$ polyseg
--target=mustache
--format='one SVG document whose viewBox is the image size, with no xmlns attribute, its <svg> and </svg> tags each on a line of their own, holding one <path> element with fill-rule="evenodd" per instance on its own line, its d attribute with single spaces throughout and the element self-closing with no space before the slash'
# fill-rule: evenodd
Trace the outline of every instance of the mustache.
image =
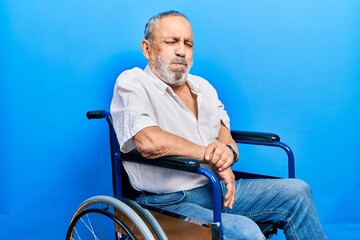
<svg viewBox="0 0 360 240">
<path fill-rule="evenodd" d="M 185 59 L 180 57 L 177 57 L 175 58 L 171 61 L 171 64 L 182 64 L 186 66 L 187 68 L 188 64 Z"/>
</svg>

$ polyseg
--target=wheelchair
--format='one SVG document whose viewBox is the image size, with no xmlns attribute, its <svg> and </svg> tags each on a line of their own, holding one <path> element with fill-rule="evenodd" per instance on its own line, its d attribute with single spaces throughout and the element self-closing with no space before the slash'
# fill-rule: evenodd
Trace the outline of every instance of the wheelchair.
<svg viewBox="0 0 360 240">
<path fill-rule="evenodd" d="M 77 209 L 71 219 L 66 236 L 66 240 L 81 239 L 115 239 L 119 240 L 138 239 L 152 240 L 157 239 L 161 240 L 172 239 L 205 239 L 222 240 L 221 211 L 221 194 L 219 181 L 215 175 L 209 170 L 200 166 L 199 162 L 195 159 L 172 157 L 165 157 L 149 160 L 141 156 L 138 152 L 134 151 L 125 154 L 121 152 L 113 126 L 110 113 L 104 110 L 87 111 L 87 119 L 106 119 L 109 129 L 112 175 L 113 196 L 95 196 L 85 200 Z M 132 188 L 127 175 L 122 165 L 122 161 L 131 161 L 144 164 L 200 174 L 206 176 L 211 183 L 213 194 L 213 222 L 207 222 L 167 211 L 150 206 L 138 204 L 134 199 L 141 194 Z M 280 148 L 286 152 L 288 163 L 288 178 L 295 178 L 294 153 L 285 143 L 281 142 L 278 135 L 271 133 L 240 131 L 231 131 L 232 136 L 237 144 L 246 144 L 267 146 Z M 265 237 L 269 239 L 282 227 L 271 223 L 264 222 L 257 223 Z M 279 178 L 277 177 L 245 172 L 234 171 L 236 178 Z"/>
</svg>

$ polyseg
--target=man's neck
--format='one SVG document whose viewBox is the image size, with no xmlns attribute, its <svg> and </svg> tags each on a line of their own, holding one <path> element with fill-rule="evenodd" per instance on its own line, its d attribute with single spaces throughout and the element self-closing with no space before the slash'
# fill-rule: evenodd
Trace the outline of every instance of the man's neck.
<svg viewBox="0 0 360 240">
<path fill-rule="evenodd" d="M 189 91 L 187 90 L 190 90 L 187 84 L 185 83 L 179 86 L 180 85 L 172 85 L 168 84 L 172 89 L 175 93 L 176 95 L 180 96 L 182 93 L 187 92 Z"/>
</svg>

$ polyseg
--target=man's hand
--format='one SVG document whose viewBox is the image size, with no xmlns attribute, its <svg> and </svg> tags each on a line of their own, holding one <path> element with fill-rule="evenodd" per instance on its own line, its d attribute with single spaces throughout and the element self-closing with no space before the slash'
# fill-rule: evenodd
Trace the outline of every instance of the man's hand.
<svg viewBox="0 0 360 240">
<path fill-rule="evenodd" d="M 219 176 L 224 182 L 226 186 L 226 194 L 224 198 L 224 207 L 226 207 L 230 209 L 232 209 L 234 203 L 235 197 L 235 177 L 231 169 L 232 168 L 228 168 L 223 171 L 219 171 L 217 172 Z"/>
<path fill-rule="evenodd" d="M 223 171 L 231 166 L 233 162 L 234 158 L 233 154 L 229 148 L 227 147 L 225 143 L 215 140 L 206 147 L 205 152 L 205 161 L 207 161 L 210 166 L 219 171 Z"/>
<path fill-rule="evenodd" d="M 224 182 L 226 186 L 226 194 L 224 197 L 224 206 L 231 209 L 233 205 L 235 198 L 235 177 L 230 167 L 234 161 L 234 157 L 232 151 L 227 147 L 225 143 L 215 140 L 206 147 L 205 152 L 205 159 L 211 167 L 215 170 L 218 175 Z"/>
</svg>

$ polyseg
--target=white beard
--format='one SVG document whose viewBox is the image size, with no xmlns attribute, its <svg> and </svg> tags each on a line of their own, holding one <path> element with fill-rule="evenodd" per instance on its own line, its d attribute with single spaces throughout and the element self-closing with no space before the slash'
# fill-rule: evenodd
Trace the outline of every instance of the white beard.
<svg viewBox="0 0 360 240">
<path fill-rule="evenodd" d="M 170 63 L 174 61 L 179 62 L 186 63 L 185 60 L 178 58 L 174 59 L 170 62 L 165 62 L 159 55 L 157 58 L 153 58 L 150 60 L 154 61 L 155 71 L 155 75 L 161 79 L 161 80 L 170 85 L 180 86 L 184 84 L 186 82 L 188 75 L 190 69 L 192 65 L 192 63 L 187 66 L 185 70 L 176 70 L 174 71 L 170 69 Z"/>
</svg>

